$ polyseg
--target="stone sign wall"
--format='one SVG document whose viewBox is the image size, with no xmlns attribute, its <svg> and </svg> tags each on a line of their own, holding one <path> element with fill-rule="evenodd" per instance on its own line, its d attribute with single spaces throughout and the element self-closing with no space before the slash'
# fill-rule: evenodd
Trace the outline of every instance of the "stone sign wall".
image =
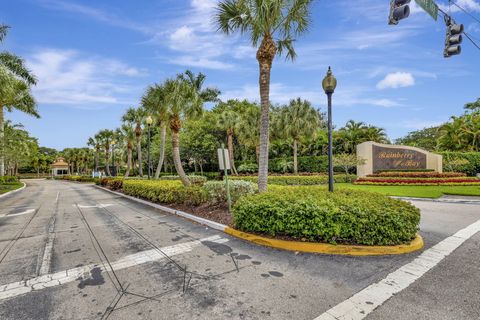
<svg viewBox="0 0 480 320">
<path fill-rule="evenodd" d="M 357 166 L 357 172 L 358 176 L 364 176 L 383 170 L 433 170 L 438 172 L 442 172 L 442 156 L 417 148 L 408 146 L 401 146 L 381 144 L 369 141 L 361 144 L 357 146 L 357 156 L 365 161 L 362 165 Z"/>
</svg>

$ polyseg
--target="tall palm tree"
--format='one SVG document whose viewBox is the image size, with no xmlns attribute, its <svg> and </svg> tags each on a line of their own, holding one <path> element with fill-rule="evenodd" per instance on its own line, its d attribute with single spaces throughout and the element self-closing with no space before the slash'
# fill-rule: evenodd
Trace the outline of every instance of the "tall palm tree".
<svg viewBox="0 0 480 320">
<path fill-rule="evenodd" d="M 96 172 L 98 171 L 99 161 L 99 156 L 101 148 L 101 142 L 97 133 L 94 137 L 90 137 L 87 142 L 87 145 L 93 148 L 94 152 L 94 171 Z"/>
<path fill-rule="evenodd" d="M 150 114 L 155 118 L 158 125 L 160 129 L 160 155 L 155 174 L 155 179 L 158 179 L 164 162 L 165 156 L 165 147 L 166 139 L 167 123 L 168 121 L 165 98 L 166 100 L 166 93 L 169 89 L 169 86 L 172 86 L 172 80 L 168 80 L 162 85 L 156 84 L 147 88 L 147 89 L 141 100 L 142 106 Z"/>
<path fill-rule="evenodd" d="M 5 175 L 5 160 L 4 149 L 5 145 L 4 138 L 4 107 L 10 112 L 13 108 L 29 115 L 39 118 L 35 102 L 30 92 L 30 86 L 36 84 L 36 78 L 26 67 L 24 61 L 19 57 L 8 52 L 0 52 L 0 176 Z M 0 23 L 0 44 L 7 35 L 9 26 Z"/>
<path fill-rule="evenodd" d="M 112 130 L 104 129 L 99 131 L 97 135 L 98 135 L 99 141 L 101 141 L 101 144 L 103 147 L 105 159 L 105 173 L 109 176 L 111 176 L 110 167 L 109 169 L 110 148 L 111 143 L 113 139 L 114 133 Z"/>
<path fill-rule="evenodd" d="M 128 122 L 125 122 L 121 127 L 122 136 L 124 137 L 124 141 L 127 147 L 127 169 L 124 177 L 128 177 L 130 175 L 130 171 L 132 167 L 132 159 L 133 147 L 136 139 L 135 130 L 132 125 Z"/>
<path fill-rule="evenodd" d="M 197 93 L 204 102 L 219 102 L 218 96 L 222 93 L 217 88 L 207 87 L 208 88 L 203 88 L 204 83 L 207 77 L 201 72 L 196 75 L 190 70 L 187 70 L 179 76 L 186 81 L 195 89 Z"/>
<path fill-rule="evenodd" d="M 286 52 L 286 57 L 293 60 L 296 55 L 293 44 L 297 36 L 307 31 L 310 23 L 310 15 L 309 8 L 312 0 L 223 0 L 218 5 L 217 12 L 215 19 L 219 30 L 228 35 L 236 31 L 244 34 L 249 33 L 252 46 L 257 47 L 256 57 L 259 64 L 259 86 L 261 102 L 260 153 L 258 186 L 260 192 L 267 191 L 269 140 L 269 112 L 270 104 L 269 97 L 271 68 L 275 56 Z"/>
<path fill-rule="evenodd" d="M 293 155 L 294 161 L 293 165 L 294 173 L 298 173 L 298 142 L 304 137 L 313 135 L 320 126 L 320 116 L 316 109 L 313 108 L 310 102 L 297 98 L 296 100 L 291 100 L 289 105 L 283 108 L 280 112 L 280 118 L 281 128 L 283 128 L 283 132 L 287 138 L 291 138 L 293 141 Z"/>
<path fill-rule="evenodd" d="M 239 121 L 239 114 L 231 108 L 226 108 L 218 115 L 218 125 L 221 129 L 226 131 L 227 135 L 227 146 L 229 155 L 229 159 L 230 163 L 233 173 L 237 175 L 238 173 L 235 166 L 234 161 L 234 153 L 233 140 L 235 128 Z"/>
<path fill-rule="evenodd" d="M 172 147 L 174 164 L 177 172 L 183 184 L 187 186 L 191 184 L 185 173 L 181 162 L 179 145 L 180 145 L 179 133 L 182 126 L 182 120 L 199 116 L 203 110 L 203 104 L 204 102 L 194 87 L 180 76 L 179 75 L 167 93 L 166 101 L 168 118 L 172 136 Z"/>
<path fill-rule="evenodd" d="M 143 172 L 142 149 L 141 145 L 142 139 L 142 125 L 146 117 L 146 112 L 144 108 L 129 108 L 123 116 L 122 121 L 131 123 L 135 124 L 135 132 L 136 138 L 137 154 L 139 170 L 139 176 L 143 178 Z"/>
</svg>

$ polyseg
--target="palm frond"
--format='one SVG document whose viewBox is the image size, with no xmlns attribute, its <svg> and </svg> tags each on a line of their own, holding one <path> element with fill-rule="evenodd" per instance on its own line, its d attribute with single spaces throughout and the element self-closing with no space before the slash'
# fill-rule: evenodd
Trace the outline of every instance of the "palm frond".
<svg viewBox="0 0 480 320">
<path fill-rule="evenodd" d="M 2 52 L 0 55 L 0 65 L 4 66 L 11 72 L 25 81 L 31 85 L 36 85 L 37 81 L 36 77 L 32 74 L 30 70 L 28 70 L 23 59 L 13 54 L 6 52 Z"/>
</svg>

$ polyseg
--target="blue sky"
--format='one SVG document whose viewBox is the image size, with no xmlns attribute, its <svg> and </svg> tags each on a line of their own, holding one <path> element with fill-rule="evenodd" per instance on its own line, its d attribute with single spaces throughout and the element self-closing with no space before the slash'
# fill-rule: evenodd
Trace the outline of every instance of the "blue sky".
<svg viewBox="0 0 480 320">
<path fill-rule="evenodd" d="M 216 32 L 210 20 L 216 0 L 99 1 L 35 0 L 14 0 L 2 5 L 0 21 L 13 27 L 1 48 L 23 56 L 40 81 L 34 91 L 42 118 L 37 120 L 15 112 L 5 115 L 8 119 L 22 123 L 45 146 L 57 148 L 84 146 L 86 140 L 100 129 L 118 127 L 121 116 L 127 107 L 136 106 L 143 91 L 150 84 L 163 80 L 187 69 L 207 74 L 207 85 L 219 87 L 223 99 L 242 98 L 258 100 L 258 70 L 254 49 L 239 35 L 228 38 Z M 383 127 L 393 140 L 411 131 L 444 122 L 452 115 L 461 113 L 463 105 L 480 97 L 480 51 L 464 39 L 462 55 L 443 59 L 445 26 L 441 18 L 437 22 L 412 3 L 412 15 L 397 26 L 387 26 L 389 0 L 316 0 L 312 7 L 312 25 L 310 31 L 298 39 L 296 46 L 298 57 L 294 63 L 279 57 L 274 63 L 272 73 L 271 98 L 274 103 L 283 103 L 298 96 L 310 100 L 315 106 L 325 110 L 325 98 L 320 85 L 329 64 L 339 81 L 334 97 L 334 124 L 340 126 L 351 119 Z M 452 5 L 451 13 L 456 20 L 465 24 L 466 31 L 480 40 L 480 24 Z M 480 19 L 480 0 L 457 0 L 459 4 Z M 447 11 L 446 1 L 437 1 Z"/>
</svg>

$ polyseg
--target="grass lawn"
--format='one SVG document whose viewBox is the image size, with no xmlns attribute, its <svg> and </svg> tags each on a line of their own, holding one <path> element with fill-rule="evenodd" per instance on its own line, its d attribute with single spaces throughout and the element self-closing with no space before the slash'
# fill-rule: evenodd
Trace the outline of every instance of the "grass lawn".
<svg viewBox="0 0 480 320">
<path fill-rule="evenodd" d="M 12 183 L 0 184 L 0 194 L 3 194 L 13 190 L 21 188 L 23 185 L 23 184 L 19 182 L 16 182 Z"/>
<path fill-rule="evenodd" d="M 335 188 L 347 188 L 370 191 L 392 196 L 414 197 L 423 198 L 438 198 L 444 195 L 478 196 L 480 196 L 480 186 L 383 186 L 361 185 L 355 185 L 347 183 L 336 183 Z"/>
</svg>

